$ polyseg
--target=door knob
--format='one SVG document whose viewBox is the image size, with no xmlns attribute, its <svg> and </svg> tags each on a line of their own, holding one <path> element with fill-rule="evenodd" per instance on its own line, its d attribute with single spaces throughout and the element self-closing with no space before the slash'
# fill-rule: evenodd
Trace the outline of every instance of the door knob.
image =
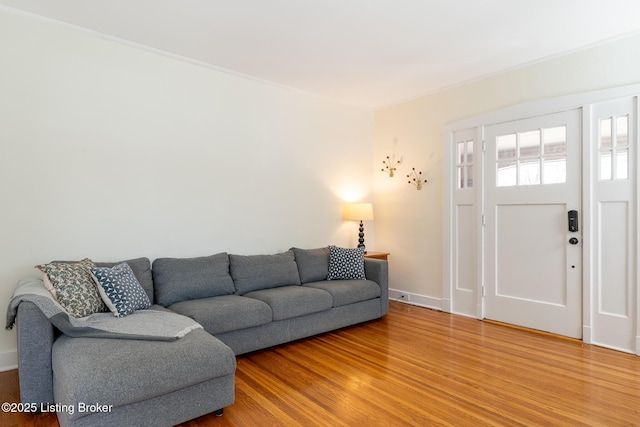
<svg viewBox="0 0 640 427">
<path fill-rule="evenodd" d="M 570 238 L 569 242 L 571 245 L 575 245 L 579 242 L 577 238 L 573 237 L 571 238 Z"/>
</svg>

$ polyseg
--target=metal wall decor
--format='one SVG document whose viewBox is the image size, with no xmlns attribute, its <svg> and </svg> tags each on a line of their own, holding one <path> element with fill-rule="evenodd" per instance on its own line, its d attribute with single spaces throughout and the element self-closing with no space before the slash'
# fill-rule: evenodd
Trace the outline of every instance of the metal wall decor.
<svg viewBox="0 0 640 427">
<path fill-rule="evenodd" d="M 402 157 L 397 161 L 395 157 L 397 141 L 397 138 L 394 138 L 394 145 L 393 154 L 390 156 L 386 156 L 386 159 L 382 161 L 384 167 L 380 170 L 383 172 L 388 173 L 389 177 L 392 178 L 397 170 L 399 165 L 402 164 Z M 417 190 L 421 190 L 424 184 L 428 181 L 422 177 L 422 172 L 412 168 L 411 172 L 405 176 L 408 178 L 408 183 L 414 185 Z"/>
<path fill-rule="evenodd" d="M 427 183 L 427 180 L 422 178 L 422 171 L 416 172 L 415 168 L 412 168 L 412 172 L 411 173 L 407 175 L 409 185 L 410 184 L 415 185 L 417 190 L 421 190 L 424 183 Z"/>
<path fill-rule="evenodd" d="M 389 174 L 389 177 L 394 177 L 394 174 L 397 169 L 397 166 L 401 164 L 401 160 L 396 161 L 395 158 L 395 154 L 390 159 L 390 156 L 386 156 L 386 160 L 385 161 L 384 159 L 382 163 L 386 166 L 380 170 Z"/>
<path fill-rule="evenodd" d="M 396 160 L 396 152 L 397 138 L 394 138 L 393 146 L 393 154 L 390 156 L 386 156 L 386 160 L 381 161 L 385 166 L 380 170 L 387 173 L 391 179 L 398 168 L 396 167 L 402 163 L 402 157 L 398 160 Z"/>
</svg>

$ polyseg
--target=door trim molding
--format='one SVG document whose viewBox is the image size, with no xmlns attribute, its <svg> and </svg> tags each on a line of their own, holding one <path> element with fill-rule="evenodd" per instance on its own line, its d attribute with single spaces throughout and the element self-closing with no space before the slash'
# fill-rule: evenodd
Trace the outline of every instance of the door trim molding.
<svg viewBox="0 0 640 427">
<path fill-rule="evenodd" d="M 442 129 L 445 142 L 447 138 L 447 134 L 454 131 L 507 122 L 574 109 L 578 109 L 591 104 L 626 97 L 637 96 L 640 92 L 640 83 L 613 88 L 537 100 L 511 106 L 461 120 L 445 124 Z"/>
<path fill-rule="evenodd" d="M 593 261 L 593 255 L 594 251 L 592 246 L 594 225 L 591 210 L 593 199 L 592 189 L 593 185 L 592 176 L 592 154 L 591 145 L 593 141 L 591 129 L 593 110 L 592 104 L 587 104 L 582 106 L 581 110 L 582 116 L 582 144 L 581 148 L 582 152 L 582 207 L 581 211 L 582 221 L 582 258 L 582 279 L 583 283 L 582 292 L 582 341 L 587 344 L 592 344 L 592 318 L 591 314 L 593 281 L 592 280 L 591 268 Z"/>
</svg>

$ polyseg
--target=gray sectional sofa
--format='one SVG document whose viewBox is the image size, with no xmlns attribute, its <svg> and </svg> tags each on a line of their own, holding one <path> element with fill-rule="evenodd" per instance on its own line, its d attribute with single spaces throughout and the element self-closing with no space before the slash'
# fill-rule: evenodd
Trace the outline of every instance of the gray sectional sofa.
<svg viewBox="0 0 640 427">
<path fill-rule="evenodd" d="M 174 341 L 73 337 L 60 333 L 34 304 L 22 301 L 17 308 L 18 352 L 21 400 L 45 411 L 56 411 L 61 426 L 127 425 L 174 425 L 211 412 L 219 412 L 234 402 L 235 356 L 382 317 L 388 312 L 388 273 L 386 261 L 371 259 L 361 261 L 365 277 L 358 279 L 331 278 L 330 263 L 334 263 L 327 248 L 307 249 L 293 248 L 281 254 L 244 256 L 223 253 L 199 258 L 158 258 L 151 264 L 147 257 L 126 261 L 153 303 L 151 310 L 168 310 L 191 318 L 203 326 Z M 117 263 L 96 263 L 111 267 Z"/>
</svg>

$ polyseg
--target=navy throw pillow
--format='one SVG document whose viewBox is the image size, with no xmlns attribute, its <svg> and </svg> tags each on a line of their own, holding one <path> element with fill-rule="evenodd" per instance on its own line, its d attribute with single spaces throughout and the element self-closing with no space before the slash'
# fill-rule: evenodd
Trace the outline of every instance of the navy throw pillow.
<svg viewBox="0 0 640 427">
<path fill-rule="evenodd" d="M 130 266 L 126 263 L 121 263 L 111 268 L 105 267 L 92 267 L 91 271 L 93 275 L 99 291 L 103 300 L 111 312 L 118 317 L 124 317 L 140 309 L 146 309 L 150 307 L 150 302 L 149 297 L 136 278 Z"/>
</svg>

